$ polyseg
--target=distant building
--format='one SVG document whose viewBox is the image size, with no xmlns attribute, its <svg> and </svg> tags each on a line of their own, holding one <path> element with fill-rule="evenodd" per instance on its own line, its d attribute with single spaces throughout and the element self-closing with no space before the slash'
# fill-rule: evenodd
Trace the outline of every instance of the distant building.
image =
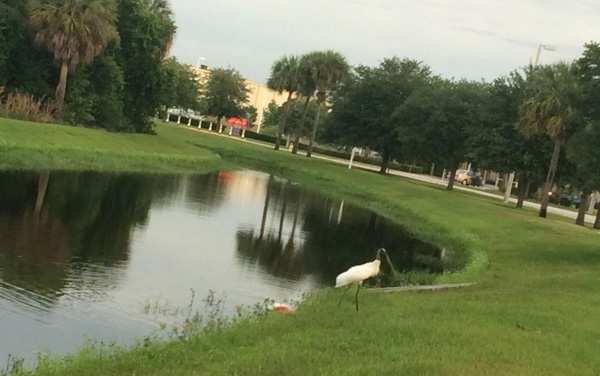
<svg viewBox="0 0 600 376">
<path fill-rule="evenodd" d="M 247 104 L 254 106 L 257 110 L 258 115 L 256 125 L 261 126 L 264 112 L 267 108 L 270 102 L 273 101 L 278 105 L 282 105 L 287 100 L 288 92 L 279 93 L 268 88 L 266 84 L 261 83 L 249 80 L 245 80 L 246 86 L 250 91 L 248 96 L 248 100 Z M 199 81 L 205 81 L 210 74 L 210 68 L 205 65 L 201 65 L 200 68 L 190 67 L 190 68 L 198 77 Z"/>
</svg>

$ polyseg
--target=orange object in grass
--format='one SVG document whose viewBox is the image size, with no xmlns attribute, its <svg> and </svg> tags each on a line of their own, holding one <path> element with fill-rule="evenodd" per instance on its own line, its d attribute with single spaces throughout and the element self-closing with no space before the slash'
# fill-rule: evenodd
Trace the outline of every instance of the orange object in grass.
<svg viewBox="0 0 600 376">
<path fill-rule="evenodd" d="M 274 303 L 273 306 L 273 310 L 277 312 L 289 314 L 295 314 L 296 312 L 296 310 L 292 307 L 286 304 L 282 303 Z"/>
</svg>

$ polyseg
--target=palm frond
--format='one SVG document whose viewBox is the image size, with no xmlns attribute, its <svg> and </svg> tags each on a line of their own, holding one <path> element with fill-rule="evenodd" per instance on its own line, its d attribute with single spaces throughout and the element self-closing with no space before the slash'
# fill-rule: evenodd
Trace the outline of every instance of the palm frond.
<svg viewBox="0 0 600 376">
<path fill-rule="evenodd" d="M 104 49 L 108 43 L 117 36 L 116 23 L 117 14 L 116 9 L 116 4 L 114 0 L 33 0 L 30 4 L 30 14 L 29 23 L 35 34 L 36 43 L 52 52 L 57 63 L 66 63 L 72 68 L 81 63 L 88 63 Z"/>
</svg>

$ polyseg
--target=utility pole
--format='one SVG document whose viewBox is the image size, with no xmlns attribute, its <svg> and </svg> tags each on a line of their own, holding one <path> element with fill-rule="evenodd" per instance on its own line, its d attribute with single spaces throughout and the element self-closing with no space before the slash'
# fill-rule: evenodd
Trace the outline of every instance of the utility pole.
<svg viewBox="0 0 600 376">
<path fill-rule="evenodd" d="M 515 172 L 514 171 L 509 174 L 508 180 L 508 184 L 505 186 L 505 190 L 504 203 L 508 203 L 510 195 L 511 195 Z M 540 61 L 541 50 L 544 49 L 550 51 L 555 51 L 555 47 L 551 45 L 547 44 L 539 44 L 536 55 L 535 63 L 534 66 L 538 66 Z"/>
</svg>

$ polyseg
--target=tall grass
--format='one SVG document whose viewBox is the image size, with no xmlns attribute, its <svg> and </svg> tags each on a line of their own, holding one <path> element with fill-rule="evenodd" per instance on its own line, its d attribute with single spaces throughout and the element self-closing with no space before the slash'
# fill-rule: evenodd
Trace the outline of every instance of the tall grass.
<svg viewBox="0 0 600 376">
<path fill-rule="evenodd" d="M 41 122 L 47 123 L 53 121 L 53 110 L 55 106 L 55 101 L 46 99 L 44 97 L 37 99 L 32 95 L 18 92 L 17 91 L 4 94 L 4 87 L 0 87 L 0 117 L 12 118 L 22 120 Z"/>
</svg>

